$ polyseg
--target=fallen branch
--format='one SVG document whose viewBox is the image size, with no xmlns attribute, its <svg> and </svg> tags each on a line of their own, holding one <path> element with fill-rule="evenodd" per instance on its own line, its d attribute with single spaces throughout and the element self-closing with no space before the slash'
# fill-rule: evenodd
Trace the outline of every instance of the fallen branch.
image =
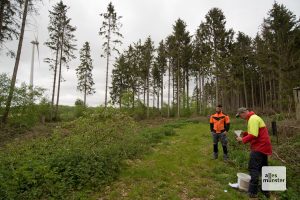
<svg viewBox="0 0 300 200">
<path fill-rule="evenodd" d="M 286 161 L 280 158 L 278 154 L 274 151 L 273 150 L 273 154 L 282 162 L 286 164 Z"/>
</svg>

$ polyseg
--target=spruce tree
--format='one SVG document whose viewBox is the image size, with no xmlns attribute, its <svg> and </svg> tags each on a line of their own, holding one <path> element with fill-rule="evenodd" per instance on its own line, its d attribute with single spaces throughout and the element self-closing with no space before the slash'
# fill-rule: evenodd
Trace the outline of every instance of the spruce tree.
<svg viewBox="0 0 300 200">
<path fill-rule="evenodd" d="M 158 85 L 156 86 L 160 87 L 161 99 L 161 108 L 163 108 L 163 94 L 164 84 L 164 76 L 167 70 L 167 52 L 166 47 L 163 40 L 159 43 L 159 46 L 157 50 L 157 55 L 156 60 L 157 66 L 158 64 L 159 78 L 157 79 Z"/>
<path fill-rule="evenodd" d="M 112 104 L 119 104 L 119 108 L 123 107 L 122 106 L 122 98 L 124 93 L 127 88 L 126 83 L 126 77 L 124 72 L 126 69 L 127 65 L 125 57 L 122 53 L 117 59 L 115 65 L 114 63 L 114 68 L 112 71 L 112 81 L 110 89 L 110 93 Z"/>
<path fill-rule="evenodd" d="M 181 101 L 181 97 L 183 94 L 184 98 L 183 105 L 185 106 L 186 100 L 185 102 L 185 97 L 186 75 L 189 68 L 189 61 L 186 60 L 190 58 L 188 58 L 187 55 L 187 48 L 190 44 L 190 35 L 188 31 L 186 29 L 186 24 L 183 20 L 179 19 L 178 19 L 173 26 L 173 32 L 172 36 L 173 38 L 173 45 L 170 56 L 171 55 L 174 62 L 173 69 L 174 76 L 173 77 L 174 83 L 176 87 L 177 111 L 177 117 L 180 117 Z"/>
<path fill-rule="evenodd" d="M 84 106 L 86 106 L 86 97 L 87 95 L 91 95 L 95 93 L 95 89 L 93 87 L 95 83 L 94 83 L 92 75 L 93 66 L 92 63 L 92 59 L 90 53 L 90 46 L 88 42 L 85 42 L 82 49 L 80 51 L 80 65 L 77 67 L 76 72 L 78 80 L 78 84 L 77 88 L 79 91 L 84 93 Z"/>
<path fill-rule="evenodd" d="M 204 43 L 209 46 L 211 54 L 210 61 L 211 68 L 210 69 L 211 73 L 214 77 L 215 93 L 215 98 L 214 104 L 218 104 L 222 102 L 223 98 L 219 98 L 220 89 L 219 89 L 222 85 L 227 83 L 219 81 L 224 79 L 226 72 L 228 53 L 229 53 L 228 49 L 233 39 L 233 34 L 234 34 L 232 30 L 227 30 L 225 26 L 226 24 L 226 20 L 222 10 L 216 8 L 212 8 L 205 17 L 205 21 L 203 26 L 203 30 L 205 37 Z"/>
<path fill-rule="evenodd" d="M 117 48 L 117 45 L 121 45 L 122 43 L 120 39 L 121 38 L 123 37 L 121 33 L 119 32 L 122 24 L 120 22 L 121 16 L 118 16 L 112 3 L 110 2 L 107 8 L 107 12 L 100 15 L 104 18 L 100 30 L 99 35 L 103 37 L 104 41 L 103 45 L 102 45 L 104 52 L 105 53 L 100 56 L 106 58 L 106 76 L 105 97 L 105 107 L 107 107 L 107 101 L 108 85 L 108 81 L 109 61 L 110 57 L 114 51 L 118 53 L 119 55 L 119 52 Z"/>
<path fill-rule="evenodd" d="M 154 57 L 154 43 L 151 38 L 150 36 L 149 36 L 144 43 L 142 47 L 141 67 L 140 71 L 141 73 L 141 77 L 143 82 L 144 88 L 144 103 L 146 97 L 147 113 L 147 118 L 149 118 L 149 111 L 150 89 L 151 69 L 153 65 Z"/>
<path fill-rule="evenodd" d="M 72 59 L 76 58 L 74 54 L 74 50 L 76 50 L 76 41 L 74 33 L 76 31 L 76 27 L 75 27 L 70 24 L 71 20 L 67 15 L 67 11 L 70 8 L 61 1 L 53 6 L 53 11 L 49 11 L 49 15 L 50 21 L 48 27 L 49 34 L 49 38 L 45 45 L 50 49 L 52 53 L 52 57 L 44 59 L 46 60 L 44 61 L 50 64 L 50 69 L 54 71 L 53 84 L 52 90 L 51 111 L 51 118 L 57 119 L 58 112 L 58 108 L 60 92 L 60 86 L 62 79 L 62 66 L 65 65 L 68 70 L 69 66 L 68 64 Z M 54 107 L 55 95 L 56 87 L 57 83 L 57 92 L 55 110 Z M 54 111 L 54 116 L 52 115 Z"/>
<path fill-rule="evenodd" d="M 264 21 L 262 31 L 262 38 L 269 52 L 269 56 L 265 58 L 269 63 L 272 68 L 271 70 L 275 72 L 275 77 L 277 84 L 278 97 L 277 104 L 280 112 L 288 107 L 287 101 L 288 102 L 293 99 L 292 96 L 292 92 L 291 88 L 296 87 L 299 82 L 293 80 L 298 79 L 299 81 L 299 73 L 298 74 L 295 72 L 299 72 L 299 65 L 300 60 L 299 53 L 296 46 L 299 35 L 299 21 L 294 14 L 283 5 L 275 2 L 271 10 L 269 11 L 268 16 Z"/>
</svg>

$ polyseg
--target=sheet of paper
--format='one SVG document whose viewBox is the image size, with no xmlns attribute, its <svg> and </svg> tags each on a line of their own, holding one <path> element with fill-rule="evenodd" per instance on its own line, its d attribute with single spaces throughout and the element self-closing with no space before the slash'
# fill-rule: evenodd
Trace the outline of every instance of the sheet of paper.
<svg viewBox="0 0 300 200">
<path fill-rule="evenodd" d="M 235 130 L 234 132 L 238 138 L 239 136 L 240 138 L 240 136 L 242 132 L 242 130 Z"/>
<path fill-rule="evenodd" d="M 229 187 L 230 186 L 233 188 L 238 188 L 238 183 L 229 183 Z"/>
</svg>

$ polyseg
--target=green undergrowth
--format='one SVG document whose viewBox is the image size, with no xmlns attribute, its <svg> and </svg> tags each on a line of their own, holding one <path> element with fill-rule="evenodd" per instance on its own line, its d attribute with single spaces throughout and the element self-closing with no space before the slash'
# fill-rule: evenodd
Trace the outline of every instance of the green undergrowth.
<svg viewBox="0 0 300 200">
<path fill-rule="evenodd" d="M 100 109 L 88 113 L 74 121 L 62 124 L 50 137 L 42 137 L 25 142 L 11 143 L 0 151 L 0 199 L 77 199 L 86 198 L 90 192 L 97 190 L 116 179 L 119 175 L 122 164 L 125 159 L 134 159 L 148 152 L 151 146 L 159 142 L 162 138 L 176 134 L 171 125 L 150 129 L 146 127 L 141 127 L 130 117 L 122 113 L 112 109 Z"/>
</svg>

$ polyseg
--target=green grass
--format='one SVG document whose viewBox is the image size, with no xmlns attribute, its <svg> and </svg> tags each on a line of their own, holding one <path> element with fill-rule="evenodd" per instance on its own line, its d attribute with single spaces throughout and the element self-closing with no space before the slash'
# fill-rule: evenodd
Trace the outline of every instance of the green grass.
<svg viewBox="0 0 300 200">
<path fill-rule="evenodd" d="M 247 195 L 229 187 L 228 182 L 237 182 L 236 174 L 240 168 L 232 162 L 227 163 L 223 161 L 221 152 L 218 160 L 212 160 L 212 143 L 210 134 L 207 123 L 200 123 L 198 124 L 189 124 L 181 128 L 176 130 L 177 134 L 175 136 L 163 139 L 164 140 L 153 148 L 153 152 L 147 155 L 141 160 L 128 161 L 126 167 L 122 171 L 118 180 L 113 184 L 94 196 L 93 198 L 108 199 L 196 199 L 247 199 Z M 221 145 L 218 149 L 221 150 Z"/>
<path fill-rule="evenodd" d="M 229 187 L 228 183 L 237 181 L 236 172 L 246 172 L 249 158 L 249 146 L 237 143 L 232 130 L 240 129 L 245 130 L 247 125 L 244 121 L 235 119 L 231 121 L 231 130 L 228 135 L 229 139 L 229 150 L 230 162 L 224 162 L 220 143 L 219 146 L 219 160 L 212 160 L 212 142 L 207 119 L 201 118 L 170 120 L 165 123 L 157 120 L 137 123 L 125 114 L 111 110 L 98 110 L 74 121 L 66 123 L 62 123 L 52 136 L 42 137 L 11 143 L 0 151 L 0 177 L 2 181 L 0 185 L 0 193 L 8 195 L 6 196 L 0 195 L 0 199 L 131 199 L 183 199 L 197 200 L 208 199 L 248 199 L 247 194 Z M 298 180 L 299 175 L 290 171 L 298 172 L 296 168 L 291 168 L 291 165 L 287 164 L 288 174 L 288 191 L 284 193 L 272 193 L 278 199 L 298 199 L 298 187 L 292 179 Z M 283 164 L 271 158 L 269 164 L 274 166 Z M 300 141 L 295 140 L 295 146 Z"/>
</svg>

